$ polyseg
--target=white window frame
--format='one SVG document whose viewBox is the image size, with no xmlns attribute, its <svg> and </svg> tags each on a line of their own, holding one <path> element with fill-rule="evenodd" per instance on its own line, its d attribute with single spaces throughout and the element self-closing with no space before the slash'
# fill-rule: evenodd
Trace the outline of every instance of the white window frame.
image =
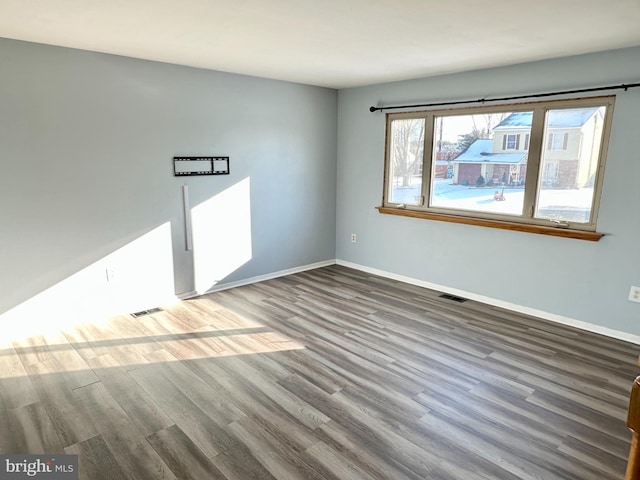
<svg viewBox="0 0 640 480">
<path fill-rule="evenodd" d="M 550 101 L 506 104 L 455 109 L 387 113 L 384 181 L 382 205 L 379 209 L 381 213 L 477 225 L 592 240 L 597 240 L 603 235 L 596 232 L 596 226 L 612 119 L 615 96 L 596 97 Z M 436 118 L 451 115 L 470 115 L 520 111 L 533 111 L 531 131 L 526 140 L 529 148 L 526 172 L 523 215 L 519 216 L 430 206 L 429 202 L 432 185 L 432 156 Z M 544 180 L 540 165 L 543 151 L 547 146 L 542 143 L 550 140 L 548 132 L 545 136 L 545 122 L 546 112 L 550 110 L 593 107 L 606 107 L 599 157 L 595 181 L 590 223 L 567 222 L 554 222 L 544 218 L 535 218 L 535 214 L 539 182 Z M 391 124 L 394 119 L 425 118 L 426 127 L 424 139 L 421 201 L 416 205 L 406 205 L 390 201 L 390 146 Z"/>
</svg>

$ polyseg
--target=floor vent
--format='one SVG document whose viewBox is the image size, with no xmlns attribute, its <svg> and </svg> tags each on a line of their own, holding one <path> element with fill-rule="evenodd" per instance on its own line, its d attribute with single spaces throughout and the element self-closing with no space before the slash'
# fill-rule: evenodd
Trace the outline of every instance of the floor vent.
<svg viewBox="0 0 640 480">
<path fill-rule="evenodd" d="M 155 313 L 162 311 L 162 309 L 160 308 L 153 308 L 151 309 L 145 310 L 133 313 L 131 313 L 131 316 L 135 318 Z"/>
<path fill-rule="evenodd" d="M 449 294 L 442 294 L 438 297 L 461 303 L 466 302 L 468 299 L 461 297 Z"/>
</svg>

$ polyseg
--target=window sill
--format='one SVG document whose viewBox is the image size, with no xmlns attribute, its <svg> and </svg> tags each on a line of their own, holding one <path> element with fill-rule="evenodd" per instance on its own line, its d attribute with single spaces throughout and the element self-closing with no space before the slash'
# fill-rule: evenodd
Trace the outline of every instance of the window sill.
<svg viewBox="0 0 640 480">
<path fill-rule="evenodd" d="M 602 233 L 563 228 L 504 221 L 498 220 L 484 219 L 445 214 L 431 212 L 385 207 L 376 207 L 379 213 L 431 220 L 441 221 L 494 228 L 530 233 L 547 235 L 591 241 L 598 241 L 605 235 Z"/>
</svg>

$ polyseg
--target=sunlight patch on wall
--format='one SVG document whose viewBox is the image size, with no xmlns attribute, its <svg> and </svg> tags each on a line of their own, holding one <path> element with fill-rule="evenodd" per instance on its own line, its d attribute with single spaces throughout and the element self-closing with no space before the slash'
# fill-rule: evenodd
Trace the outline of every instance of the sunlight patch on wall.
<svg viewBox="0 0 640 480">
<path fill-rule="evenodd" d="M 28 336 L 51 333 L 78 323 L 100 320 L 113 315 L 150 308 L 162 304 L 175 302 L 170 222 L 167 222 L 149 232 L 6 312 L 0 316 L 0 345 Z"/>
<path fill-rule="evenodd" d="M 252 258 L 251 219 L 250 190 L 250 178 L 248 177 L 195 207 L 191 211 L 193 238 L 195 289 L 199 294 L 203 294 Z"/>
</svg>

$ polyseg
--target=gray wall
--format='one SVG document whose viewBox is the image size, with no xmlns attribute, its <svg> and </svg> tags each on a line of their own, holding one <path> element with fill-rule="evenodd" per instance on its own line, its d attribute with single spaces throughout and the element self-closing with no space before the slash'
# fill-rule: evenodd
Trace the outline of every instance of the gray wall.
<svg viewBox="0 0 640 480">
<path fill-rule="evenodd" d="M 633 334 L 640 334 L 640 304 L 627 301 L 630 284 L 640 285 L 640 150 L 639 146 L 640 88 L 618 93 L 606 169 L 598 229 L 606 234 L 598 243 L 379 214 L 374 208 L 381 204 L 383 171 L 385 114 L 368 112 L 370 105 L 415 103 L 513 95 L 640 81 L 640 48 L 635 48 L 410 81 L 343 90 L 339 94 L 337 257 L 341 260 L 443 286 Z M 348 236 L 357 233 L 358 242 L 352 245 Z"/>
<path fill-rule="evenodd" d="M 170 295 L 194 291 L 194 254 L 185 250 L 181 186 L 188 183 L 193 208 L 210 202 L 198 217 L 200 237 L 196 239 L 195 252 L 207 251 L 200 269 L 213 286 L 334 259 L 335 255 L 336 141 L 337 92 L 333 90 L 9 40 L 0 41 L 0 314 L 15 312 L 31 302 L 71 312 L 87 297 L 96 308 L 147 308 Z M 174 178 L 172 157 L 182 155 L 230 155 L 232 172 L 229 176 Z M 234 234 L 240 232 L 247 236 L 238 242 L 242 251 L 234 263 Z M 120 299 L 134 291 L 142 300 L 122 303 Z M 216 268 L 216 262 L 224 262 L 225 268 Z M 108 282 L 105 269 L 113 270 Z"/>
</svg>

